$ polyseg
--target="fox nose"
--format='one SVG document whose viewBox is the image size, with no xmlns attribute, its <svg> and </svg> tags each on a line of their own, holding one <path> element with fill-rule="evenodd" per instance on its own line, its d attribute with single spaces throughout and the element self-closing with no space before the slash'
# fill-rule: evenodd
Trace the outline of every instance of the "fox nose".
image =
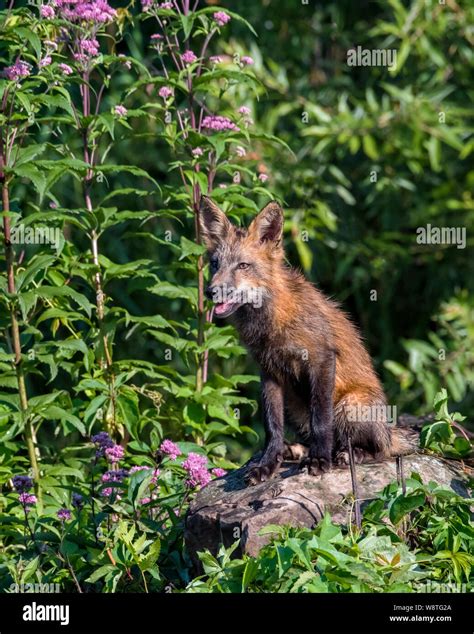
<svg viewBox="0 0 474 634">
<path fill-rule="evenodd" d="M 205 292 L 206 296 L 209 300 L 213 300 L 215 291 L 216 289 L 214 286 L 210 285 L 208 285 Z"/>
</svg>

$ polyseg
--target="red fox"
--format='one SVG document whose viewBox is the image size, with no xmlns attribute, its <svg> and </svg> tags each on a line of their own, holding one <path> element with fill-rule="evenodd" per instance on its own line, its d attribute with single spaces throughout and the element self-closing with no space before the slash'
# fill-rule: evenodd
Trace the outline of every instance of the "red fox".
<svg viewBox="0 0 474 634">
<path fill-rule="evenodd" d="M 332 464 L 339 466 L 348 464 L 348 438 L 352 446 L 356 462 L 380 459 L 409 452 L 413 447 L 401 430 L 389 428 L 386 415 L 386 397 L 357 329 L 335 302 L 327 298 L 298 272 L 285 264 L 282 242 L 283 212 L 278 202 L 269 202 L 253 220 L 247 229 L 236 227 L 210 198 L 202 196 L 199 217 L 200 234 L 209 254 L 211 279 L 205 294 L 215 303 L 215 315 L 221 318 L 230 317 L 245 344 L 261 367 L 262 407 L 266 438 L 264 451 L 258 462 L 250 462 L 246 478 L 249 484 L 256 484 L 272 477 L 284 459 L 302 459 L 299 466 L 307 467 L 310 474 L 319 475 L 330 469 Z M 286 443 L 284 437 L 285 421 L 293 428 L 304 445 Z M 370 406 L 370 421 L 356 414 Z M 304 446 L 308 447 L 304 453 L 297 450 Z"/>
</svg>

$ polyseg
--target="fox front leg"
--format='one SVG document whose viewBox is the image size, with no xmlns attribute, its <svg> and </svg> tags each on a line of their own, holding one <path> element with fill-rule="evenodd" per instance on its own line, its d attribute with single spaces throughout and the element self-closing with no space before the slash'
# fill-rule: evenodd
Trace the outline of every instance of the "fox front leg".
<svg viewBox="0 0 474 634">
<path fill-rule="evenodd" d="M 334 350 L 328 350 L 318 369 L 310 369 L 310 443 L 308 456 L 300 462 L 300 467 L 307 467 L 310 475 L 319 475 L 331 469 L 331 462 L 333 446 L 334 428 L 333 402 L 336 362 L 336 356 Z"/>
<path fill-rule="evenodd" d="M 279 383 L 267 374 L 262 373 L 262 400 L 263 420 L 265 428 L 266 438 L 265 448 L 262 456 L 256 465 L 252 464 L 250 465 L 246 475 L 247 484 L 254 485 L 271 478 L 277 470 L 283 460 L 284 448 L 284 401 L 283 390 Z"/>
</svg>

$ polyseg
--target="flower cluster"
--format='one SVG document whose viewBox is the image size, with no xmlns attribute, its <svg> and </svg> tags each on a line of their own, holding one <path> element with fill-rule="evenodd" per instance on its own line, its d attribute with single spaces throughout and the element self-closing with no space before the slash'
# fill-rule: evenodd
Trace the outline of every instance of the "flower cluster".
<svg viewBox="0 0 474 634">
<path fill-rule="evenodd" d="M 66 508 L 62 508 L 58 510 L 57 515 L 58 519 L 64 522 L 71 519 L 72 515 L 70 510 Z"/>
<path fill-rule="evenodd" d="M 117 470 L 111 470 L 107 471 L 102 475 L 101 480 L 104 483 L 110 483 L 114 484 L 123 482 L 123 479 L 128 476 L 128 472 L 124 469 L 119 469 Z M 114 487 L 105 487 L 101 492 L 101 496 L 107 497 L 111 496 L 114 491 Z M 117 495 L 117 500 L 119 500 L 121 496 Z"/>
<path fill-rule="evenodd" d="M 211 470 L 211 473 L 216 477 L 222 477 L 226 475 L 227 471 L 221 468 L 215 468 Z"/>
<path fill-rule="evenodd" d="M 19 501 L 22 505 L 25 513 L 28 513 L 31 509 L 32 505 L 36 504 L 37 500 L 36 496 L 27 492 L 33 487 L 33 483 L 32 479 L 28 476 L 22 475 L 17 475 L 19 476 L 14 476 L 12 480 L 15 491 L 19 494 Z"/>
<path fill-rule="evenodd" d="M 197 57 L 193 51 L 189 50 L 186 50 L 181 56 L 182 61 L 187 65 L 194 63 L 198 58 Z"/>
<path fill-rule="evenodd" d="M 216 131 L 222 131 L 226 130 L 239 131 L 240 128 L 235 124 L 228 118 L 224 116 L 216 115 L 208 115 L 203 119 L 202 123 L 202 127 L 208 129 Z"/>
<path fill-rule="evenodd" d="M 218 26 L 224 26 L 232 19 L 229 15 L 222 11 L 218 11 L 213 14 L 213 17 Z"/>
<path fill-rule="evenodd" d="M 73 72 L 72 68 L 68 65 L 64 63 L 60 63 L 58 66 L 58 67 L 64 75 L 69 75 L 73 73 Z"/>
<path fill-rule="evenodd" d="M 243 65 L 253 65 L 254 63 L 254 61 L 252 57 L 248 56 L 242 56 L 240 60 Z"/>
<path fill-rule="evenodd" d="M 167 86 L 163 86 L 159 89 L 158 93 L 161 98 L 165 99 L 165 100 L 173 95 L 173 90 Z"/>
<path fill-rule="evenodd" d="M 12 482 L 15 489 L 18 493 L 23 493 L 29 491 L 33 487 L 33 483 L 32 479 L 28 476 L 24 475 L 13 476 Z"/>
<path fill-rule="evenodd" d="M 124 456 L 124 448 L 118 444 L 114 444 L 113 446 L 105 449 L 105 456 L 108 462 L 114 464 L 119 462 Z"/>
<path fill-rule="evenodd" d="M 165 454 L 169 456 L 173 460 L 182 453 L 178 446 L 169 439 L 165 439 L 160 446 L 160 450 Z"/>
<path fill-rule="evenodd" d="M 117 15 L 116 10 L 112 8 L 106 0 L 53 0 L 53 4 L 62 18 L 73 22 L 89 22 L 95 24 L 102 24 L 112 21 Z M 45 5 L 43 5 L 43 10 L 45 9 Z"/>
<path fill-rule="evenodd" d="M 17 60 L 14 64 L 4 69 L 3 73 L 6 78 L 13 81 L 17 81 L 22 78 L 29 76 L 31 67 L 29 63 L 19 60 Z"/>
<path fill-rule="evenodd" d="M 203 155 L 203 151 L 202 148 L 198 147 L 195 148 L 191 151 L 193 152 L 191 152 L 194 157 L 199 157 Z"/>
<path fill-rule="evenodd" d="M 53 7 L 49 5 L 41 5 L 40 8 L 40 16 L 45 19 L 51 19 L 55 17 L 55 12 Z"/>
<path fill-rule="evenodd" d="M 211 475 L 206 467 L 207 463 L 207 458 L 205 456 L 191 452 L 181 466 L 187 471 L 188 477 L 186 480 L 186 485 L 193 488 L 207 485 L 211 479 Z"/>
<path fill-rule="evenodd" d="M 106 449 L 114 447 L 114 443 L 107 432 L 99 432 L 99 433 L 91 437 L 91 441 L 96 445 L 96 458 L 104 457 Z"/>
<path fill-rule="evenodd" d="M 119 104 L 115 106 L 114 111 L 119 117 L 123 117 L 127 115 L 128 111 L 124 106 Z"/>
<path fill-rule="evenodd" d="M 74 492 L 72 495 L 72 505 L 74 508 L 81 509 L 84 505 L 84 499 L 82 495 Z"/>
</svg>

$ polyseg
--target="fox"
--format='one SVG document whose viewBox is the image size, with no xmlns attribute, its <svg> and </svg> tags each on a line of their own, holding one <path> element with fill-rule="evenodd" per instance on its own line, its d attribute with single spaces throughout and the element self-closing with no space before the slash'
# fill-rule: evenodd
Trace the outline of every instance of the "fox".
<svg viewBox="0 0 474 634">
<path fill-rule="evenodd" d="M 284 217 L 283 209 L 277 201 L 268 202 L 246 228 L 234 225 L 210 197 L 201 196 L 198 223 L 201 240 L 208 252 L 210 277 L 205 293 L 212 302 L 216 318 L 228 319 L 236 328 L 242 341 L 260 367 L 261 381 L 261 401 L 265 438 L 264 452 L 249 462 L 245 479 L 248 485 L 255 485 L 273 477 L 284 460 L 299 460 L 299 467 L 312 475 L 323 475 L 333 467 L 343 467 L 349 465 L 349 449 L 356 463 L 375 461 L 412 452 L 413 445 L 402 429 L 389 426 L 386 414 L 386 396 L 358 329 L 336 301 L 327 297 L 298 270 L 287 265 L 282 240 Z M 294 430 L 298 443 L 285 441 L 286 428 Z M 374 412 L 369 418 L 356 414 L 361 411 Z"/>
</svg>

